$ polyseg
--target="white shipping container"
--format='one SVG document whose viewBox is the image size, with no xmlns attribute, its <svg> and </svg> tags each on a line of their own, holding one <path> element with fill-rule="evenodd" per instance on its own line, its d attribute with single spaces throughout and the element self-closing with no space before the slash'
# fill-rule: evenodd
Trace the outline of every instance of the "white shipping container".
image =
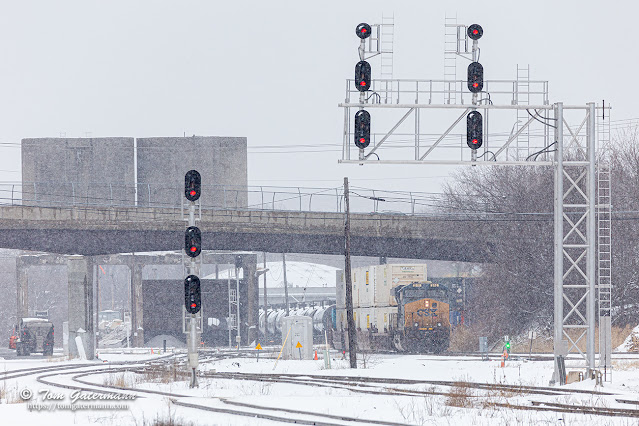
<svg viewBox="0 0 639 426">
<path fill-rule="evenodd" d="M 377 308 L 373 311 L 369 311 L 356 313 L 356 327 L 364 330 L 374 324 L 380 333 L 389 328 L 391 313 L 396 313 L 397 304 L 392 291 L 394 287 L 415 282 L 423 282 L 427 280 L 427 269 L 426 264 L 388 264 L 384 265 L 375 265 L 352 269 L 353 295 L 353 308 L 357 311 L 370 308 Z M 345 289 L 344 274 L 340 270 L 338 274 L 337 287 L 337 308 L 345 309 Z M 366 315 L 370 315 L 367 328 Z"/>
<path fill-rule="evenodd" d="M 389 329 L 389 323 L 392 313 L 397 313 L 397 307 L 380 307 L 378 308 L 374 308 L 374 324 L 376 327 L 378 333 L 388 333 Z"/>
<path fill-rule="evenodd" d="M 396 304 L 394 298 L 391 294 L 391 279 L 387 265 L 381 265 L 375 269 L 377 270 L 375 274 L 376 280 L 373 305 L 378 306 L 392 306 Z"/>
<path fill-rule="evenodd" d="M 354 288 L 353 293 L 354 307 L 373 307 L 396 306 L 396 302 L 391 290 L 398 285 L 402 285 L 409 284 L 413 282 L 423 282 L 427 280 L 427 269 L 426 264 L 387 264 L 385 265 L 378 265 L 353 269 L 352 273 Z"/>
<path fill-rule="evenodd" d="M 359 307 L 367 308 L 373 306 L 374 302 L 374 295 L 375 287 L 374 276 L 375 266 L 371 266 L 367 268 L 361 268 L 358 278 L 360 279 L 358 296 Z"/>
<path fill-rule="evenodd" d="M 370 328 L 372 312 L 373 308 L 359 308 L 354 311 L 355 320 L 356 328 L 361 329 L 359 330 L 365 331 Z"/>
<path fill-rule="evenodd" d="M 427 280 L 427 271 L 426 264 L 397 264 L 393 265 L 385 265 L 390 268 L 390 273 L 392 286 L 403 284 L 409 284 L 413 282 L 422 282 Z"/>
</svg>

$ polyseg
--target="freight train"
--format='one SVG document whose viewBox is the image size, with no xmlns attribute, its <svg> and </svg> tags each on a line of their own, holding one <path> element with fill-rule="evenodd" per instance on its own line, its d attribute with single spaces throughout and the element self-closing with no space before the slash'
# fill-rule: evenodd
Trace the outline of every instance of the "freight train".
<svg viewBox="0 0 639 426">
<path fill-rule="evenodd" d="M 364 350 L 394 350 L 404 352 L 441 352 L 448 349 L 451 327 L 451 298 L 449 288 L 443 284 L 427 281 L 426 264 L 384 264 L 352 269 L 352 300 L 358 347 Z M 346 349 L 347 345 L 346 331 L 347 327 L 345 303 L 345 279 L 343 275 L 337 284 L 337 327 L 334 338 L 335 344 L 341 349 Z"/>
<path fill-rule="evenodd" d="M 381 306 L 366 308 L 354 308 L 354 318 L 356 326 L 358 348 L 365 350 L 395 350 L 401 352 L 425 353 L 429 352 L 440 353 L 448 349 L 451 330 L 449 292 L 445 286 L 427 281 L 394 286 L 391 291 L 396 302 L 396 306 Z M 339 329 L 334 331 L 334 339 L 336 346 L 341 349 L 346 349 L 347 336 L 346 329 L 346 310 L 339 310 Z"/>
<path fill-rule="evenodd" d="M 441 282 L 431 282 L 426 279 L 426 264 L 394 264 L 390 265 L 378 265 L 352 269 L 352 289 L 353 311 L 359 349 L 376 351 L 383 350 L 419 353 L 438 353 L 448 350 L 452 321 L 460 315 L 455 285 L 446 285 Z M 335 349 L 346 350 L 348 341 L 345 302 L 345 283 L 343 274 L 337 281 L 337 304 L 325 307 L 307 307 L 290 310 L 290 315 L 300 315 L 313 317 L 314 343 L 324 343 L 326 338 Z M 267 331 L 267 341 L 271 343 L 281 343 L 282 337 L 281 323 L 286 314 L 284 309 L 269 309 L 266 315 L 261 309 L 259 324 L 261 336 Z"/>
</svg>

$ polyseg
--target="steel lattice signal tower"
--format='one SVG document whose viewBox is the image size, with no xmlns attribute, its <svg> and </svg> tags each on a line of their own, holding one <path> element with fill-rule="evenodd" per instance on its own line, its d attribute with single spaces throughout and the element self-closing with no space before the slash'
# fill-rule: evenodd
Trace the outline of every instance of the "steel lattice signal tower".
<svg viewBox="0 0 639 426">
<path fill-rule="evenodd" d="M 568 366 L 586 366 L 589 375 L 595 371 L 595 345 L 597 258 L 599 262 L 600 321 L 609 324 L 611 283 L 605 265 L 610 259 L 610 238 L 606 239 L 605 230 L 610 228 L 610 200 L 599 192 L 599 242 L 597 246 L 597 178 L 602 189 L 607 171 L 602 164 L 597 175 L 597 140 L 609 125 L 610 106 L 596 107 L 595 102 L 584 105 L 565 105 L 561 102 L 549 103 L 548 82 L 529 80 L 529 69 L 518 69 L 518 80 L 485 80 L 481 98 L 465 90 L 466 80 L 451 81 L 448 74 L 444 80 L 373 80 L 370 85 L 371 96 L 363 96 L 361 91 L 354 90 L 354 80 L 347 80 L 345 102 L 338 105 L 344 109 L 342 164 L 430 164 L 486 166 L 502 165 L 517 166 L 552 166 L 554 170 L 554 346 L 555 367 L 554 381 L 564 383 L 560 370 L 568 353 L 578 353 L 577 362 Z M 377 126 L 390 128 L 384 133 L 371 133 L 371 147 L 360 149 L 356 160 L 351 158 L 353 132 L 351 126 L 353 112 L 364 108 L 370 112 L 372 128 L 385 117 L 386 123 Z M 468 149 L 465 145 L 465 135 L 453 132 L 463 118 L 475 110 L 481 111 L 484 121 L 483 144 L 480 149 Z M 509 111 L 519 118 L 509 132 L 488 133 L 489 118 Z M 443 122 L 449 127 L 436 133 L 424 134 L 421 128 L 429 113 L 439 116 L 430 123 L 434 126 Z M 399 130 L 411 114 L 415 123 L 407 132 Z M 600 366 L 610 366 L 609 353 L 604 350 L 600 358 Z M 603 349 L 610 346 L 610 334 L 602 333 Z M 450 30 L 447 19 L 447 33 L 460 34 Z M 397 111 L 405 113 L 397 120 Z M 357 93 L 358 102 L 350 100 Z M 392 97 L 392 104 L 382 101 Z M 466 47 L 460 54 L 470 53 Z"/>
</svg>

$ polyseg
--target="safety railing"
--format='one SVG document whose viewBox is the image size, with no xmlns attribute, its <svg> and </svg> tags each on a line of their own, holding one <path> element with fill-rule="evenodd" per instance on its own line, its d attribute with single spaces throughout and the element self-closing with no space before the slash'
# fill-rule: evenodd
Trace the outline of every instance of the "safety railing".
<svg viewBox="0 0 639 426">
<path fill-rule="evenodd" d="M 451 81 L 447 80 L 393 79 L 373 79 L 367 97 L 367 103 L 390 104 L 443 104 L 447 103 L 462 104 L 472 104 L 472 93 L 468 91 L 466 80 L 459 80 Z M 548 81 L 534 80 L 527 81 L 507 80 L 485 80 L 482 95 L 485 102 L 517 105 L 526 100 L 525 104 L 536 105 L 549 105 L 548 88 Z M 353 79 L 346 79 L 346 103 L 359 102 L 360 93 L 357 89 Z"/>
<path fill-rule="evenodd" d="M 77 206 L 108 207 L 137 207 L 180 208 L 184 197 L 183 187 L 172 187 L 150 184 L 127 185 L 112 183 L 107 184 L 101 183 L 96 184 L 57 182 L 0 182 L 0 204 L 47 207 L 70 207 Z M 266 211 L 331 212 L 344 212 L 344 196 L 342 187 L 322 188 L 308 187 L 252 186 L 236 186 L 202 185 L 201 209 L 228 209 Z M 355 213 L 372 213 L 421 214 L 431 212 L 439 203 L 440 195 L 432 193 L 382 190 L 350 186 L 350 210 Z"/>
</svg>

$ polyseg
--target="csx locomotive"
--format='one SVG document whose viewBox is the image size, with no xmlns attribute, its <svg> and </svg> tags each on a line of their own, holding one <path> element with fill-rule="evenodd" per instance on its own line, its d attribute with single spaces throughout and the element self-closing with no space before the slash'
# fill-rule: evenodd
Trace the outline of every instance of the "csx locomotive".
<svg viewBox="0 0 639 426">
<path fill-rule="evenodd" d="M 444 351 L 448 348 L 450 338 L 449 301 L 448 290 L 441 284 L 428 282 L 422 283 L 415 282 L 393 288 L 397 302 L 397 314 L 396 321 L 391 322 L 391 331 L 393 347 L 399 351 L 422 352 L 433 352 L 438 353 Z"/>
</svg>

